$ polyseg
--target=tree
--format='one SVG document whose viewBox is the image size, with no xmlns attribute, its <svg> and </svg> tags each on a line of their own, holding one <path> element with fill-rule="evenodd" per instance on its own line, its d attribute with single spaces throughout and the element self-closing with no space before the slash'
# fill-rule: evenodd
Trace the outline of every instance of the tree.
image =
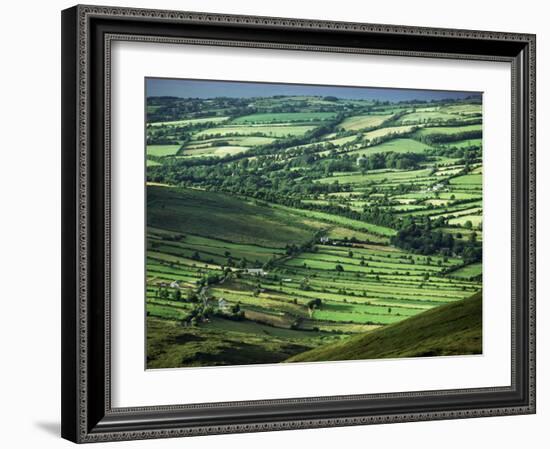
<svg viewBox="0 0 550 449">
<path fill-rule="evenodd" d="M 206 276 L 205 283 L 208 285 L 219 283 L 221 279 L 219 274 L 211 273 Z"/>
<path fill-rule="evenodd" d="M 187 291 L 187 301 L 190 302 L 194 303 L 198 302 L 198 297 L 195 291 L 191 289 Z"/>
<path fill-rule="evenodd" d="M 471 221 L 469 220 L 468 220 L 464 223 L 464 227 L 467 229 L 472 229 L 473 225 Z"/>
<path fill-rule="evenodd" d="M 315 309 L 320 309 L 322 304 L 322 303 L 321 299 L 317 298 L 316 299 L 310 300 L 307 304 L 309 310 L 311 311 Z"/>
<path fill-rule="evenodd" d="M 173 300 L 178 301 L 182 300 L 181 299 L 181 291 L 179 289 L 175 289 L 172 294 Z"/>
<path fill-rule="evenodd" d="M 335 267 L 335 270 L 338 272 L 343 272 L 344 270 L 343 266 L 339 264 L 338 263 Z"/>
</svg>

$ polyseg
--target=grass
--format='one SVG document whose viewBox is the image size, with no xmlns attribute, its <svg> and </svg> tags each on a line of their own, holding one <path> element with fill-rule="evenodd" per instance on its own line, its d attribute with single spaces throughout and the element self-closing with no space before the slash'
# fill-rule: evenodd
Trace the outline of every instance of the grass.
<svg viewBox="0 0 550 449">
<path fill-rule="evenodd" d="M 461 148 L 476 147 L 481 148 L 482 144 L 482 139 L 468 139 L 466 140 L 462 140 L 454 142 L 443 144 L 443 146 L 451 148 L 451 147 L 456 148 Z"/>
<path fill-rule="evenodd" d="M 226 142 L 230 145 L 239 146 L 252 147 L 269 144 L 275 141 L 277 138 L 267 137 L 245 136 L 233 136 L 228 138 L 217 138 L 196 140 L 192 140 L 187 144 L 185 148 L 191 149 L 204 148 L 208 147 L 215 146 L 216 142 L 222 141 Z"/>
<path fill-rule="evenodd" d="M 380 126 L 384 121 L 391 117 L 391 115 L 359 115 L 346 118 L 343 122 L 339 125 L 342 129 L 347 130 L 355 131 L 367 128 L 376 127 Z"/>
<path fill-rule="evenodd" d="M 482 127 L 480 124 L 476 124 L 472 125 L 461 126 L 445 127 L 431 127 L 423 128 L 417 131 L 417 134 L 421 136 L 437 134 L 443 134 L 450 135 L 464 132 L 475 131 L 481 131 Z"/>
<path fill-rule="evenodd" d="M 402 117 L 398 120 L 398 123 L 403 124 L 409 124 L 426 123 L 444 121 L 455 119 L 457 117 L 449 113 L 437 111 L 421 111 L 407 114 Z"/>
<path fill-rule="evenodd" d="M 202 148 L 192 149 L 186 149 L 185 147 L 181 153 L 181 157 L 221 157 L 229 155 L 233 155 L 243 153 L 249 150 L 249 147 L 237 146 L 233 146 L 230 145 L 226 146 L 219 146 Z"/>
<path fill-rule="evenodd" d="M 462 105 L 449 105 L 441 108 L 441 110 L 452 114 L 463 114 L 467 115 L 472 114 L 480 114 L 482 111 L 482 104 L 464 104 Z"/>
<path fill-rule="evenodd" d="M 286 362 L 299 362 L 353 360 L 412 357 L 439 356 L 482 354 L 482 294 L 478 293 L 470 298 L 427 311 L 402 322 L 378 329 L 364 335 L 355 336 L 343 341 L 311 350 L 289 358 Z"/>
<path fill-rule="evenodd" d="M 396 231 L 390 228 L 344 217 L 323 212 L 315 211 L 302 211 L 298 209 L 294 209 L 287 207 L 278 205 L 273 208 L 288 211 L 301 216 L 308 217 L 318 220 L 327 224 L 343 225 L 350 229 L 365 232 L 369 232 L 384 236 L 392 236 L 396 234 Z"/>
<path fill-rule="evenodd" d="M 320 121 L 332 119 L 337 114 L 334 112 L 287 112 L 285 113 L 260 113 L 242 116 L 232 120 L 232 124 L 263 123 L 279 123 L 292 122 L 315 121 Z"/>
<path fill-rule="evenodd" d="M 409 181 L 426 176 L 430 173 L 430 169 L 417 169 L 419 170 L 399 171 L 389 171 L 361 174 L 362 173 L 353 172 L 344 175 L 321 178 L 317 180 L 318 182 L 332 184 L 336 181 L 341 184 L 363 184 L 372 181 L 392 180 L 393 181 L 397 180 L 403 182 Z"/>
<path fill-rule="evenodd" d="M 148 127 L 149 142 L 185 142 L 185 146 L 149 145 L 147 166 L 164 165 L 165 170 L 151 170 L 156 182 L 147 184 L 147 255 L 146 260 L 147 368 L 232 365 L 297 361 L 429 356 L 480 353 L 481 309 L 468 299 L 482 288 L 482 263 L 466 265 L 458 254 L 417 254 L 390 246 L 399 224 L 386 218 L 391 215 L 404 221 L 444 218 L 437 229 L 467 243 L 474 231 L 481 243 L 482 197 L 482 163 L 472 161 L 466 176 L 463 157 L 444 148 L 482 147 L 480 138 L 427 146 L 417 138 L 423 135 L 481 130 L 481 125 L 472 125 L 482 107 L 474 104 L 376 104 L 371 101 L 302 96 L 282 96 L 270 98 L 250 98 L 235 108 L 231 99 L 211 99 L 200 106 L 204 119 L 187 118 Z M 428 158 L 409 170 L 385 168 L 361 171 L 356 163 L 358 156 L 386 153 L 425 153 Z M 314 138 L 295 139 L 285 148 L 286 137 L 302 135 L 333 120 L 341 112 L 348 118 Z M 165 117 L 181 116 L 156 106 L 149 113 Z M 383 215 L 377 223 L 392 223 L 388 227 L 368 221 L 376 207 Z M 450 119 L 460 122 L 461 126 L 436 126 Z M 228 154 L 237 156 L 221 163 L 212 158 Z M 257 276 L 246 269 L 263 267 L 264 272 Z M 394 114 L 406 112 L 398 121 L 387 121 Z M 177 129 L 200 123 L 196 129 Z M 266 145 L 278 141 L 277 149 Z M 376 145 L 376 138 L 388 139 Z"/>
<path fill-rule="evenodd" d="M 474 227 L 475 227 L 479 226 L 482 222 L 482 215 L 466 215 L 455 218 L 453 218 L 449 219 L 449 225 L 455 225 L 462 226 L 466 224 L 466 222 L 470 221 Z"/>
<path fill-rule="evenodd" d="M 311 238 L 316 229 L 312 226 L 305 224 L 301 217 L 290 215 L 272 208 L 251 204 L 224 194 L 187 189 L 147 186 L 147 209 L 148 225 L 177 232 L 188 233 L 240 243 L 280 247 L 290 243 L 300 244 Z M 286 239 L 281 239 L 279 235 L 284 235 Z"/>
<path fill-rule="evenodd" d="M 482 175 L 480 174 L 467 174 L 469 175 L 465 175 L 453 178 L 448 182 L 453 185 L 477 185 L 481 187 L 482 183 Z"/>
<path fill-rule="evenodd" d="M 239 244 L 213 238 L 208 238 L 195 235 L 187 234 L 177 240 L 173 238 L 181 234 L 163 231 L 160 234 L 156 228 L 148 228 L 148 237 L 151 247 L 148 251 L 148 255 L 154 254 L 157 251 L 164 255 L 165 260 L 172 261 L 176 261 L 182 257 L 191 258 L 194 252 L 198 252 L 203 259 L 214 259 L 223 263 L 230 257 L 237 260 L 244 259 L 255 261 L 258 260 L 263 263 L 275 256 L 281 256 L 285 253 L 282 249 L 255 245 Z M 229 256 L 225 255 L 229 252 Z M 168 254 L 169 259 L 166 258 Z"/>
<path fill-rule="evenodd" d="M 335 226 L 330 228 L 326 235 L 330 238 L 339 240 L 348 239 L 356 239 L 362 241 L 368 241 L 378 243 L 382 243 L 388 240 L 387 239 L 379 236 L 379 235 L 350 228 L 341 226 Z"/>
<path fill-rule="evenodd" d="M 482 263 L 477 263 L 475 264 L 471 264 L 460 268 L 450 273 L 454 277 L 458 277 L 467 279 L 471 279 L 481 275 L 482 273 Z"/>
<path fill-rule="evenodd" d="M 195 134 L 194 138 L 205 136 L 218 136 L 237 135 L 248 136 L 256 134 L 260 134 L 266 137 L 276 137 L 301 136 L 316 127 L 312 125 L 292 125 L 270 126 L 257 126 L 250 125 L 246 126 L 231 126 L 210 128 L 201 131 Z"/>
<path fill-rule="evenodd" d="M 313 339 L 304 339 L 299 331 L 292 332 L 288 335 L 282 335 L 272 327 L 252 322 L 238 323 L 218 318 L 213 320 L 208 325 L 184 328 L 174 322 L 169 322 L 149 317 L 147 321 L 147 343 L 148 347 L 147 362 L 147 369 L 170 367 L 214 366 L 276 363 L 284 361 L 286 358 L 315 346 Z"/>
<path fill-rule="evenodd" d="M 408 125 L 403 125 L 401 126 L 394 126 L 381 128 L 364 133 L 363 137 L 369 140 L 374 140 L 372 139 L 378 138 L 385 137 L 390 134 L 394 134 L 397 135 L 410 132 L 412 130 L 412 126 Z"/>
<path fill-rule="evenodd" d="M 176 154 L 180 148 L 180 145 L 147 145 L 147 155 L 160 157 L 167 156 L 171 156 Z"/>
<path fill-rule="evenodd" d="M 432 148 L 430 146 L 418 141 L 411 139 L 397 138 L 385 142 L 381 144 L 365 148 L 360 150 L 352 151 L 351 154 L 364 155 L 379 153 L 395 152 L 396 153 L 422 153 Z"/>
<path fill-rule="evenodd" d="M 227 120 L 230 117 L 219 117 L 207 117 L 192 119 L 187 119 L 171 121 L 157 122 L 150 123 L 151 126 L 156 127 L 168 126 L 169 127 L 184 127 L 195 124 L 206 123 L 219 123 Z"/>
</svg>

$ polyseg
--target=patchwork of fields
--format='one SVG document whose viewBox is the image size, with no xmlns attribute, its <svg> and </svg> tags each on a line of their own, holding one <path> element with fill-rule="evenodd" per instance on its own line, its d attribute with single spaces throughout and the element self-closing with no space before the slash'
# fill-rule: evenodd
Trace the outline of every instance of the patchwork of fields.
<svg viewBox="0 0 550 449">
<path fill-rule="evenodd" d="M 324 345 L 343 344 L 352 337 L 382 329 L 441 306 L 462 301 L 482 291 L 482 138 L 481 105 L 478 98 L 417 104 L 405 102 L 383 105 L 367 100 L 346 100 L 329 97 L 277 97 L 245 99 L 180 99 L 156 97 L 148 99 L 147 146 L 147 367 L 152 368 L 224 365 L 281 362 Z M 200 110 L 200 118 L 188 110 Z"/>
</svg>

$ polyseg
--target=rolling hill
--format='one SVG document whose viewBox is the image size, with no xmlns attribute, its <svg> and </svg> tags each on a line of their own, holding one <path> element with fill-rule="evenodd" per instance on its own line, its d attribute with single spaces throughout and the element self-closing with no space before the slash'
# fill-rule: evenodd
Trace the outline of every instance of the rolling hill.
<svg viewBox="0 0 550 449">
<path fill-rule="evenodd" d="M 317 348 L 294 356 L 285 361 L 289 362 L 299 362 L 353 360 L 387 358 L 439 356 L 474 354 L 482 354 L 482 291 L 469 298 L 435 308 L 401 322 L 364 334 L 351 337 L 344 341 Z"/>
<path fill-rule="evenodd" d="M 270 208 L 245 201 L 220 193 L 174 187 L 167 187 L 150 185 L 147 189 L 147 225 L 171 231 L 187 233 L 239 243 L 252 243 L 266 246 L 281 247 L 288 243 L 301 244 L 311 239 L 322 224 Z M 280 236 L 285 235 L 284 241 Z"/>
</svg>

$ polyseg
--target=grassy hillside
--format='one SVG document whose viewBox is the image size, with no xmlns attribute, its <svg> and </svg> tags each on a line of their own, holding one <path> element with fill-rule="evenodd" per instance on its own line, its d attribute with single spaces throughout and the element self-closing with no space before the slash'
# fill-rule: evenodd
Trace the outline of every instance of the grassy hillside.
<svg viewBox="0 0 550 449">
<path fill-rule="evenodd" d="M 473 353 L 481 351 L 481 308 L 467 299 L 482 289 L 483 195 L 482 97 L 456 98 L 452 92 L 446 100 L 396 102 L 381 91 L 374 99 L 335 97 L 329 88 L 326 95 L 289 95 L 257 96 L 239 93 L 245 84 L 228 96 L 201 98 L 192 96 L 194 82 L 179 80 L 191 96 L 148 96 L 146 133 L 147 193 L 146 311 L 147 315 L 147 366 L 151 368 L 278 363 L 304 356 L 312 360 L 327 360 Z M 234 89 L 221 81 L 223 89 Z"/>
<path fill-rule="evenodd" d="M 318 344 L 307 331 L 291 331 L 249 321 L 238 322 L 216 318 L 212 319 L 207 326 L 183 328 L 175 322 L 150 316 L 147 322 L 147 365 L 149 369 L 172 367 L 240 365 L 268 363 L 278 363 L 293 355 L 307 350 Z"/>
<path fill-rule="evenodd" d="M 344 341 L 311 350 L 290 358 L 287 362 L 305 362 L 389 358 L 480 354 L 482 350 L 482 293 L 480 292 L 469 298 L 435 308 L 396 324 L 390 325 L 363 335 L 354 336 Z"/>
<path fill-rule="evenodd" d="M 295 217 L 268 207 L 261 206 L 222 194 L 197 190 L 152 186 L 148 186 L 147 195 L 147 212 L 148 226 L 157 227 L 171 231 L 188 233 L 240 243 L 250 243 L 278 247 L 283 246 L 287 243 L 301 244 L 312 238 L 316 230 L 301 217 Z M 284 240 L 280 239 L 281 234 L 285 236 Z"/>
</svg>

